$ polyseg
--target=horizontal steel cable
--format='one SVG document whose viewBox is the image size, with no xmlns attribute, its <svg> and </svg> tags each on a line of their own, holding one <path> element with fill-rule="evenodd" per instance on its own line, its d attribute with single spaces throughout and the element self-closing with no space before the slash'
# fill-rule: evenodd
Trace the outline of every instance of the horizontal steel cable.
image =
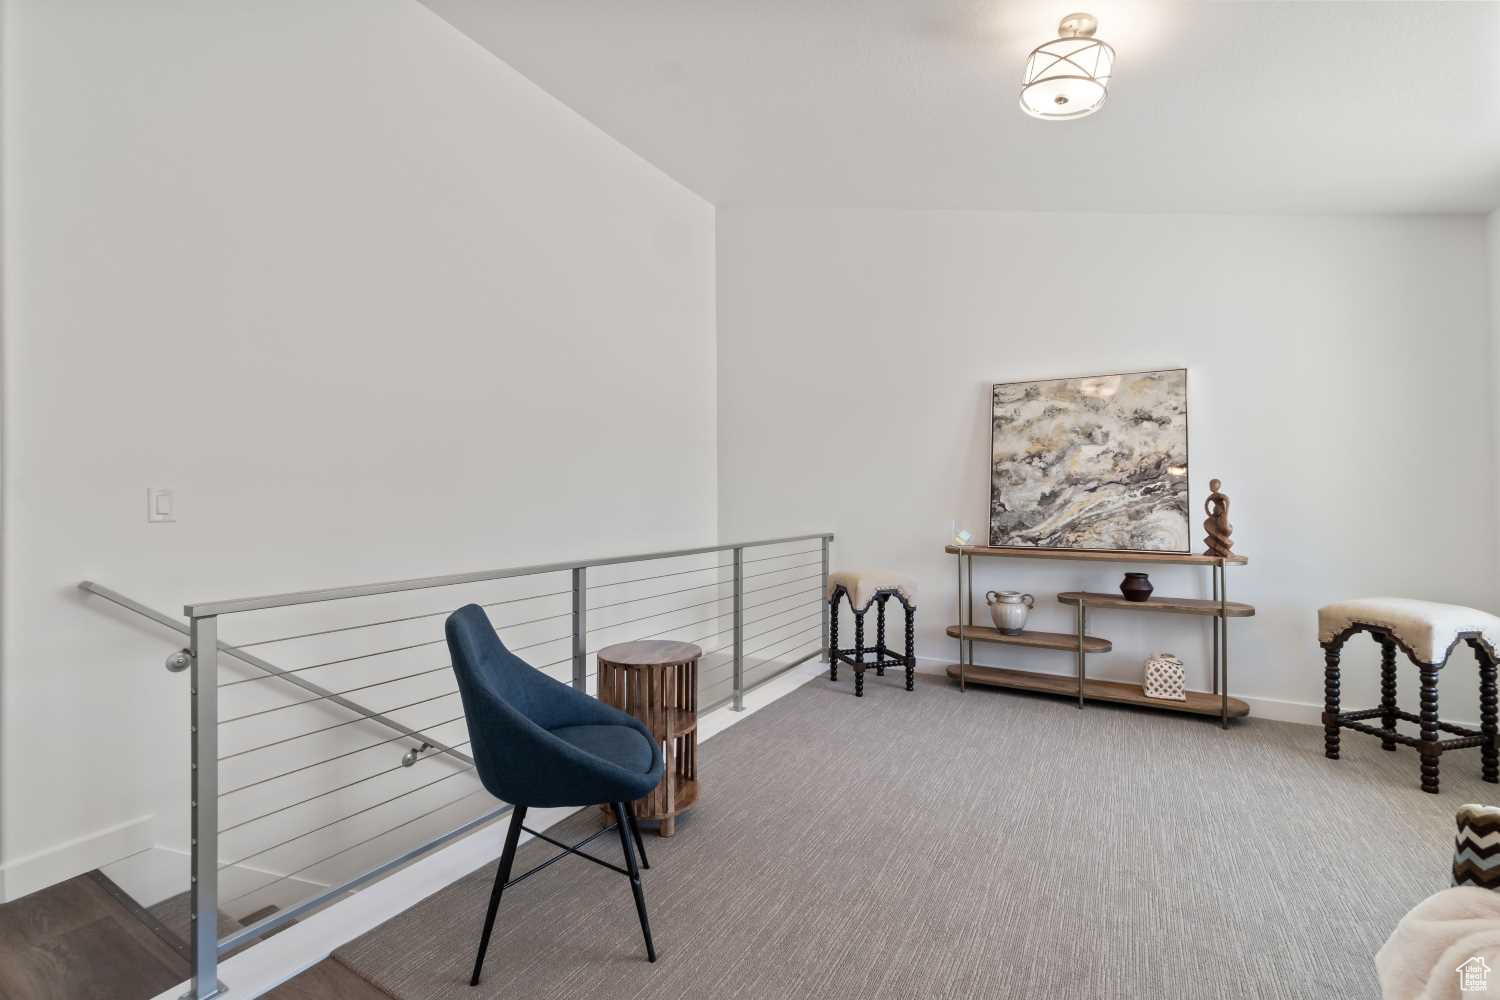
<svg viewBox="0 0 1500 1000">
<path fill-rule="evenodd" d="M 820 606 L 819 610 L 792 620 L 783 623 L 750 636 L 743 637 L 742 642 L 761 637 L 796 623 L 822 614 L 822 609 Z M 758 621 L 763 621 L 768 620 L 766 617 Z"/>
<path fill-rule="evenodd" d="M 821 626 L 809 626 L 792 635 L 783 637 L 765 644 L 752 651 L 745 654 L 746 659 L 757 654 L 764 650 L 793 638 L 798 635 L 812 631 Z M 811 637 L 795 644 L 790 649 L 794 649 L 798 646 L 815 640 Z M 784 655 L 789 650 L 783 650 L 780 655 Z"/>
<path fill-rule="evenodd" d="M 269 743 L 263 744 L 220 757 L 220 761 L 227 760 L 260 750 L 266 749 L 283 744 L 342 727 L 364 721 L 362 716 L 339 723 L 302 733 L 280 739 Z M 392 712 L 401 710 L 407 708 L 448 697 L 458 693 L 456 689 L 455 690 L 431 697 L 423 699 L 387 710 L 385 712 Z M 678 628 L 686 628 L 690 627 L 694 624 L 702 624 L 725 616 L 721 614 L 713 617 L 699 620 L 695 622 L 681 624 L 673 628 L 643 638 L 651 638 L 666 634 Z M 746 637 L 751 639 L 766 635 L 797 622 L 814 616 L 810 614 L 798 619 L 795 619 L 748 637 Z M 711 639 L 732 630 L 732 626 L 715 632 L 708 633 L 691 641 L 700 642 L 706 639 Z M 264 714 L 277 709 L 270 709 L 262 712 L 249 714 L 235 717 L 221 721 L 221 725 L 252 717 L 259 714 Z M 778 615 L 787 613 L 795 609 L 788 608 L 771 615 L 762 617 L 743 624 L 756 624 L 760 622 L 770 620 Z M 542 665 L 539 669 L 546 669 L 569 662 L 572 658 L 571 655 Z M 721 652 L 732 652 L 727 644 L 704 653 L 704 658 L 714 655 Z M 797 596 L 797 594 L 789 594 L 782 597 L 759 603 L 753 607 L 761 607 L 792 596 Z M 305 704 L 311 701 L 324 700 L 321 698 L 317 699 L 311 699 L 279 707 L 294 707 L 299 704 Z M 553 639 L 545 640 L 542 642 L 531 645 L 542 645 L 551 642 L 560 641 L 568 636 L 564 636 Z M 444 667 L 438 667 L 422 673 L 432 673 L 447 668 L 446 664 Z M 420 676 L 420 674 L 414 674 L 394 679 L 391 681 L 408 679 L 414 676 Z M 444 725 L 464 717 L 460 716 L 436 725 Z M 596 655 L 598 649 L 586 651 L 586 656 Z M 812 593 L 816 588 L 809 588 L 808 590 L 800 593 Z M 812 579 L 822 574 L 816 574 L 802 579 Z M 756 593 L 770 588 L 757 588 Z M 397 739 L 401 739 L 406 737 L 397 737 L 392 740 L 384 742 L 391 742 Z M 815 614 L 822 614 L 821 606 Z M 786 581 L 786 583 L 798 582 L 800 581 Z M 781 586 L 786 584 L 771 585 L 774 586 Z M 361 690 L 358 688 L 349 690 Z M 715 603 L 713 602 L 704 602 L 707 603 Z M 528 648 L 526 647 L 517 647 L 520 648 Z M 381 683 L 389 683 L 387 682 L 378 682 Z"/>
<path fill-rule="evenodd" d="M 590 612 L 597 611 L 653 599 L 659 597 L 670 596 L 718 586 L 727 586 L 732 585 L 732 580 L 716 581 L 692 587 L 629 598 L 625 600 L 599 605 L 589 605 L 586 610 Z"/>
<path fill-rule="evenodd" d="M 745 580 L 757 578 L 802 568 L 807 568 L 813 566 L 821 566 L 821 560 L 820 560 L 759 572 L 761 573 L 743 575 L 740 579 Z M 725 582 L 732 583 L 733 580 Z"/>
<path fill-rule="evenodd" d="M 785 581 L 778 582 L 761 587 L 744 591 L 745 596 L 766 591 L 791 584 L 820 578 L 822 573 L 818 573 Z M 817 590 L 822 590 L 822 586 L 813 589 Z"/>
<path fill-rule="evenodd" d="M 419 620 L 453 613 L 453 608 L 380 621 L 332 628 L 276 638 L 231 644 L 240 649 L 247 649 L 264 645 L 320 636 L 373 627 Z M 493 602 L 481 603 L 480 607 L 491 608 L 545 598 L 571 594 L 571 589 Z"/>
<path fill-rule="evenodd" d="M 695 573 L 707 572 L 730 568 L 730 564 L 716 564 L 716 565 L 655 575 L 627 580 L 608 582 L 588 585 L 585 589 L 590 591 L 615 586 L 620 586 Z"/>
<path fill-rule="evenodd" d="M 685 628 L 690 627 L 695 624 L 702 624 L 725 616 L 733 611 L 708 618 L 699 620 L 695 622 L 686 623 L 655 633 L 639 637 L 630 641 L 641 641 L 670 634 L 680 628 Z M 697 643 L 706 639 L 710 639 L 716 636 L 725 634 L 733 630 L 734 625 L 732 625 L 714 632 L 707 633 L 697 638 L 681 640 L 686 642 Z M 536 666 L 536 669 L 545 670 L 571 661 L 574 658 L 571 655 L 543 664 Z M 780 610 L 770 615 L 741 624 L 756 624 L 760 622 L 769 620 L 779 615 L 788 613 L 796 609 L 793 607 Z M 585 650 L 584 656 L 588 657 L 596 655 L 602 647 Z M 720 647 L 715 650 L 703 653 L 704 659 L 713 652 L 720 652 L 728 647 Z M 758 607 L 771 603 L 784 598 L 779 598 L 756 605 Z M 811 593 L 816 592 L 819 588 L 812 588 L 804 593 Z M 769 631 L 775 631 L 775 628 L 767 631 L 756 635 L 768 634 Z M 614 626 L 603 626 L 600 631 Z M 795 594 L 785 595 L 785 597 L 799 596 Z M 819 602 L 820 611 L 817 613 L 821 613 L 822 604 Z M 596 629 L 589 629 L 590 634 Z M 784 624 L 791 624 L 794 622 L 788 622 Z M 777 628 L 784 627 L 784 625 L 776 627 Z M 810 577 L 806 579 L 811 579 L 816 577 Z M 804 617 L 812 617 L 810 615 Z M 796 619 L 792 621 L 802 620 Z"/>
<path fill-rule="evenodd" d="M 732 600 L 734 596 L 730 595 L 691 605 L 683 606 L 624 621 L 588 627 L 587 632 L 600 631 L 617 628 L 691 609 Z"/>
<path fill-rule="evenodd" d="M 767 561 L 784 558 L 790 558 L 805 555 L 820 553 L 822 549 L 810 549 L 793 553 L 785 553 L 778 555 L 761 557 L 756 559 L 742 559 L 742 565 Z M 732 563 L 724 565 L 732 565 Z"/>
<path fill-rule="evenodd" d="M 445 671 L 451 668 L 451 663 L 393 678 L 383 680 L 284 704 L 221 719 L 219 725 L 224 725 L 297 707 L 324 701 L 333 698 L 415 678 Z"/>
<path fill-rule="evenodd" d="M 221 907 L 263 890 L 295 876 L 390 833 L 435 814 L 485 790 L 481 787 L 470 791 L 428 811 L 380 832 L 366 839 L 347 846 L 333 853 L 285 874 L 278 876 L 263 884 L 220 902 Z M 496 810 L 496 816 L 500 815 L 503 810 Z"/>
<path fill-rule="evenodd" d="M 620 622 L 601 625 L 589 628 L 588 633 L 614 629 L 698 607 L 733 600 L 733 594 L 692 605 L 683 606 L 666 611 Z M 760 607 L 806 593 L 812 593 L 822 588 L 814 588 L 806 591 L 787 594 L 752 605 L 746 606 L 743 610 Z M 721 618 L 734 613 L 733 608 L 713 617 Z M 713 619 L 703 619 L 698 622 L 685 623 L 682 627 L 686 627 Z"/>
<path fill-rule="evenodd" d="M 722 614 L 688 623 L 684 623 L 662 631 L 633 639 L 628 641 L 640 641 L 659 637 L 670 634 L 680 629 L 716 620 L 732 614 L 733 610 Z M 787 608 L 748 622 L 742 622 L 741 626 L 763 622 L 796 609 Z M 700 637 L 683 641 L 695 643 L 733 630 L 735 626 L 731 625 L 716 632 L 708 633 Z M 589 652 L 596 653 L 597 649 Z"/>
<path fill-rule="evenodd" d="M 243 784 L 219 793 L 221 799 L 235 793 L 285 777 L 359 753 L 395 742 L 414 739 L 404 734 L 399 734 L 390 738 L 373 743 L 263 778 Z M 424 734 L 429 733 L 445 725 L 464 720 L 465 716 L 460 716 L 424 728 Z"/>
<path fill-rule="evenodd" d="M 795 633 L 770 642 L 744 654 L 747 659 L 765 650 L 816 629 L 821 626 L 811 626 Z M 717 679 L 708 680 L 708 674 L 700 674 L 700 691 L 709 688 L 733 682 L 732 670 Z M 783 656 L 807 643 L 822 641 L 816 636 L 809 636 L 775 655 Z M 760 664 L 745 666 L 747 672 L 774 665 L 774 657 Z M 732 668 L 733 660 L 723 662 L 722 666 Z"/>
<path fill-rule="evenodd" d="M 618 586 L 683 575 L 721 569 L 732 569 L 732 564 L 719 564 L 714 566 L 637 578 L 629 580 L 590 585 L 586 589 L 590 591 L 607 587 Z M 750 575 L 744 575 L 741 579 L 748 579 L 815 565 L 821 566 L 821 560 L 812 562 L 777 568 Z M 732 578 L 715 582 L 732 585 Z"/>
<path fill-rule="evenodd" d="M 217 687 L 224 688 L 247 683 L 279 678 L 302 673 L 307 671 L 361 660 L 434 645 L 444 642 L 444 639 L 433 640 L 335 659 L 296 668 L 284 669 L 274 674 L 266 674 L 220 683 Z"/>
<path fill-rule="evenodd" d="M 218 865 L 216 870 L 221 871 L 236 866 L 328 828 L 425 789 L 437 784 L 468 773 L 474 769 L 472 765 L 465 765 L 460 769 L 389 798 L 350 813 L 344 816 L 242 857 L 234 861 Z"/>
<path fill-rule="evenodd" d="M 312 670 L 376 657 L 444 643 L 447 638 L 443 638 L 326 661 L 291 669 L 283 669 L 278 673 L 261 675 L 220 683 L 217 687 L 224 688 L 249 683 L 276 679 Z M 512 651 L 524 650 L 570 637 L 570 633 L 563 636 L 534 642 L 524 646 L 514 647 Z M 571 612 L 544 617 L 504 627 L 516 627 L 570 616 Z"/>
<path fill-rule="evenodd" d="M 733 658 L 731 657 L 701 670 L 699 676 L 700 688 L 726 682 L 732 679 Z M 821 627 L 821 625 L 807 627 L 777 639 L 745 654 L 747 658 L 773 645 Z M 732 654 L 732 642 L 705 652 L 704 658 L 716 652 L 728 652 Z M 596 671 L 586 675 L 591 680 L 597 677 Z M 773 629 L 759 634 L 769 634 Z M 804 641 L 814 641 L 812 638 Z"/>
<path fill-rule="evenodd" d="M 370 721 L 369 716 L 359 715 L 342 722 L 281 739 L 219 757 L 220 762 L 264 749 L 353 724 Z M 455 695 L 459 691 L 455 690 L 384 710 L 384 715 Z"/>
<path fill-rule="evenodd" d="M 408 768 L 405 764 L 399 763 L 393 767 L 378 771 L 329 790 L 324 791 L 245 820 L 220 828 L 217 832 L 222 835 L 231 831 L 307 803 L 347 789 L 384 775 Z M 437 759 L 434 757 L 419 757 L 412 766 L 427 760 Z M 455 749 L 470 744 L 469 739 L 453 745 Z"/>
</svg>

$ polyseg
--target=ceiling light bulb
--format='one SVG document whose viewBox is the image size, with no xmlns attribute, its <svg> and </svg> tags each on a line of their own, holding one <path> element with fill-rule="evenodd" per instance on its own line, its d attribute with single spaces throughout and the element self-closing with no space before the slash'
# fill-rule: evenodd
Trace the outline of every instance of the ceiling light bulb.
<svg viewBox="0 0 1500 1000">
<path fill-rule="evenodd" d="M 1064 120 L 1087 116 L 1100 108 L 1105 101 L 1115 55 L 1113 47 L 1093 37 L 1097 27 L 1097 18 L 1085 13 L 1075 13 L 1063 18 L 1059 25 L 1059 37 L 1034 49 L 1028 58 L 1020 96 L 1020 107 L 1030 116 L 1050 120 Z"/>
</svg>

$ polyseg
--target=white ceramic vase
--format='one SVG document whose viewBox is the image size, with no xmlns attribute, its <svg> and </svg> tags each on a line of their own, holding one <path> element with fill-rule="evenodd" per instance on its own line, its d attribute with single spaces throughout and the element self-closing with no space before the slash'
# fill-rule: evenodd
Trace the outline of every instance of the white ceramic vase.
<svg viewBox="0 0 1500 1000">
<path fill-rule="evenodd" d="M 1024 629 L 1030 610 L 1034 605 L 1034 598 L 1031 594 L 1009 591 L 1005 592 L 990 591 L 985 594 L 995 628 L 1004 634 L 1011 635 L 1020 634 Z"/>
</svg>

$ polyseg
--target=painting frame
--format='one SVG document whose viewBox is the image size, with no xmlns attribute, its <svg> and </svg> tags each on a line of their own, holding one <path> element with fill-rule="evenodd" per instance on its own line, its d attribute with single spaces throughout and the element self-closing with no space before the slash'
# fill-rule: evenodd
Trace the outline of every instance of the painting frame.
<svg viewBox="0 0 1500 1000">
<path fill-rule="evenodd" d="M 1186 365 L 1093 375 L 1035 378 L 992 383 L 990 387 L 989 421 L 990 427 L 989 478 L 990 482 L 987 537 L 990 547 L 1029 549 L 1063 552 L 1116 552 L 1124 554 L 1192 554 L 1190 465 L 1189 371 Z M 1101 380 L 1181 374 L 1180 402 L 1181 414 L 1181 475 L 1175 475 L 1176 465 L 1168 466 L 1168 474 L 1180 482 L 1181 547 L 1142 547 L 1138 545 L 1095 545 L 1043 544 L 997 535 L 996 515 L 1002 489 L 996 473 L 997 463 L 996 447 L 1000 421 L 996 399 L 1000 389 L 1032 385 L 1097 382 Z"/>
</svg>

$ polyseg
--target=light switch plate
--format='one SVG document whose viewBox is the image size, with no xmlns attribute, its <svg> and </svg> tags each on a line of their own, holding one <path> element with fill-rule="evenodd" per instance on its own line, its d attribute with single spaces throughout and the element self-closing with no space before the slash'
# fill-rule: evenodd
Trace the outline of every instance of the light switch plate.
<svg viewBox="0 0 1500 1000">
<path fill-rule="evenodd" d="M 172 489 L 154 488 L 148 488 L 148 515 L 147 519 L 149 523 L 169 523 L 175 521 L 175 512 L 174 497 Z"/>
</svg>

